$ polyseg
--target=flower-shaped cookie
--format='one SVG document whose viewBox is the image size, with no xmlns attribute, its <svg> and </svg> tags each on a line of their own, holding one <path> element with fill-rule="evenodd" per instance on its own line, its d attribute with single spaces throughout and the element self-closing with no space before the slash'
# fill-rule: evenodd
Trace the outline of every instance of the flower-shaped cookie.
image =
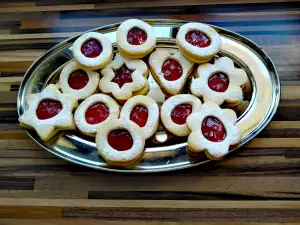
<svg viewBox="0 0 300 225">
<path fill-rule="evenodd" d="M 79 130 L 84 134 L 91 136 L 96 136 L 96 130 L 102 126 L 104 121 L 112 119 L 117 119 L 120 111 L 118 103 L 111 97 L 107 95 L 103 94 L 94 94 L 86 99 L 79 105 L 74 114 L 75 122 Z"/>
<path fill-rule="evenodd" d="M 111 94 L 119 101 L 125 101 L 131 97 L 132 97 L 133 93 L 141 90 L 146 87 L 147 77 L 148 71 L 149 73 L 147 66 L 142 60 L 138 59 L 130 59 L 121 57 L 120 54 L 116 54 L 114 60 L 108 66 L 101 70 L 103 77 L 100 81 L 99 85 L 100 89 L 103 93 Z"/>
<path fill-rule="evenodd" d="M 205 24 L 193 22 L 194 23 L 188 23 L 181 26 L 177 34 L 176 39 L 178 47 L 182 54 L 187 58 L 193 62 L 197 63 L 201 63 L 208 62 L 214 55 L 218 53 L 221 47 L 221 39 L 219 34 L 211 27 Z"/>
<path fill-rule="evenodd" d="M 162 122 L 165 128 L 172 133 L 178 136 L 187 136 L 190 132 L 186 124 L 186 120 L 191 113 L 197 112 L 202 109 L 201 108 L 202 104 L 200 100 L 196 97 L 192 95 L 188 94 L 178 94 L 180 95 L 175 95 L 167 99 L 163 104 L 161 108 L 160 114 Z"/>
<path fill-rule="evenodd" d="M 188 77 L 192 72 L 194 63 L 185 58 L 178 50 L 172 49 L 166 49 L 160 48 L 162 49 L 157 49 L 150 55 L 149 59 L 149 63 L 150 69 L 154 78 L 165 91 L 172 95 L 180 93 L 183 88 L 186 81 Z"/>
<path fill-rule="evenodd" d="M 96 32 L 89 32 L 82 35 L 74 42 L 73 47 L 73 54 L 76 61 L 81 68 L 89 70 L 94 70 L 103 68 L 112 61 L 113 54 L 113 50 L 112 45 L 108 37 L 103 34 Z"/>
<path fill-rule="evenodd" d="M 54 84 L 50 84 L 43 90 L 39 93 L 27 95 L 25 98 L 28 107 L 26 110 L 19 118 L 20 125 L 26 128 L 30 129 L 34 129 L 43 141 L 46 141 L 53 137 L 59 130 L 75 130 L 75 125 L 74 120 L 72 112 L 78 105 L 78 100 L 76 96 L 68 94 L 63 94 L 58 90 Z"/>
<path fill-rule="evenodd" d="M 146 139 L 152 136 L 156 131 L 158 127 L 159 123 L 159 109 L 157 103 L 151 98 L 147 96 L 138 95 L 129 99 L 123 106 L 120 114 L 120 118 L 130 120 L 134 122 L 139 125 L 143 134 Z"/>
<path fill-rule="evenodd" d="M 205 103 L 204 103 L 200 111 L 192 114 L 187 118 L 187 125 L 192 131 L 188 138 L 188 148 L 191 153 L 195 153 L 204 151 L 208 158 L 213 160 L 220 159 L 228 153 L 230 146 L 237 145 L 240 141 L 242 137 L 240 131 L 236 126 L 237 117 L 234 111 L 230 109 L 222 109 L 215 103 L 210 101 Z"/>
<path fill-rule="evenodd" d="M 99 74 L 98 73 L 94 71 L 82 70 L 75 61 L 71 61 L 64 67 L 60 74 L 59 82 L 62 92 L 65 93 L 72 94 L 76 96 L 80 99 L 84 99 L 91 95 L 97 91 L 100 78 Z"/>
<path fill-rule="evenodd" d="M 142 58 L 151 52 L 154 48 L 156 44 L 156 36 L 153 28 L 147 23 L 141 20 L 135 19 L 130 19 L 121 23 L 117 30 L 116 35 L 116 41 L 119 51 L 123 57 L 132 58 Z"/>
<path fill-rule="evenodd" d="M 199 97 L 202 96 L 204 101 L 213 101 L 220 105 L 224 102 L 238 104 L 243 98 L 243 92 L 241 86 L 243 86 L 248 80 L 246 72 L 242 69 L 235 68 L 233 62 L 230 58 L 226 57 L 222 57 L 217 59 L 213 65 L 208 63 L 200 65 L 199 66 L 195 74 L 196 78 L 192 81 L 190 89 L 192 94 Z"/>
<path fill-rule="evenodd" d="M 99 155 L 103 157 L 107 162 L 109 164 L 117 166 L 127 166 L 136 163 L 142 156 L 144 152 L 145 139 L 138 125 L 130 120 L 118 119 L 113 119 L 105 122 L 102 127 L 97 130 L 96 141 L 96 146 L 98 150 Z"/>
</svg>

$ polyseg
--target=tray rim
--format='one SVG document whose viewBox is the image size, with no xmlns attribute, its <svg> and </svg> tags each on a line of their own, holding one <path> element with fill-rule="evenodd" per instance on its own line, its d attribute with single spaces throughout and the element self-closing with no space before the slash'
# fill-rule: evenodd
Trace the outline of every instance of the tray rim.
<svg viewBox="0 0 300 225">
<path fill-rule="evenodd" d="M 225 36 L 231 34 L 230 37 L 239 40 L 239 39 L 243 40 L 243 44 L 252 48 L 258 53 L 263 53 L 258 55 L 258 57 L 263 58 L 267 62 L 269 66 L 267 68 L 271 67 L 275 75 L 273 79 L 278 84 L 275 89 L 275 91 L 272 84 L 272 91 L 274 95 L 271 100 L 272 105 L 270 107 L 266 115 L 249 134 L 243 141 L 239 147 L 231 151 L 226 155 L 228 155 L 234 152 L 254 138 L 258 134 L 270 123 L 278 108 L 281 96 L 281 86 L 279 77 L 278 72 L 273 62 L 268 54 L 258 45 L 254 42 L 247 38 L 237 33 L 221 27 L 205 23 L 210 26 L 217 30 L 222 30 L 225 34 Z M 24 128 L 25 131 L 30 138 L 36 143 L 44 149 L 60 158 L 65 160 L 85 167 L 92 168 L 98 170 L 110 172 L 127 173 L 153 173 L 175 171 L 184 169 L 191 168 L 201 165 L 215 161 L 210 159 L 196 163 L 192 163 L 165 168 L 147 169 L 129 169 L 111 168 L 101 167 L 84 163 L 75 159 L 62 154 L 59 152 L 53 151 L 47 148 L 44 143 L 40 142 L 33 137 L 30 133 L 28 129 Z M 21 82 L 17 97 L 17 108 L 18 116 L 22 115 L 21 114 L 21 104 L 22 88 L 25 84 L 27 79 L 25 78 L 30 78 L 30 74 L 35 70 L 40 62 L 46 57 L 54 52 L 58 51 L 60 47 L 65 45 L 72 41 L 73 39 L 77 38 L 83 34 L 101 29 L 105 29 L 116 26 L 121 24 L 123 22 L 118 22 L 99 27 L 97 27 L 68 38 L 57 44 L 48 50 L 36 59 L 26 71 Z M 173 19 L 161 19 L 140 19 L 146 22 L 151 24 L 152 22 L 157 23 L 161 22 L 165 25 L 178 23 L 179 25 L 184 23 L 195 22 L 200 22 L 198 21 L 183 20 Z"/>
</svg>

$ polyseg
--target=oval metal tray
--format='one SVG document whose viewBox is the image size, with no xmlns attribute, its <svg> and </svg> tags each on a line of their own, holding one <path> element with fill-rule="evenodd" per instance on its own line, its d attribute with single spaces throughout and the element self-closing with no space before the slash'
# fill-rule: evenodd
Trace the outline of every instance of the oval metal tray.
<svg viewBox="0 0 300 225">
<path fill-rule="evenodd" d="M 252 139 L 269 123 L 278 106 L 280 97 L 280 82 L 275 68 L 271 60 L 268 56 L 261 48 L 251 41 L 233 32 L 217 27 L 213 26 L 221 36 L 222 40 L 222 47 L 219 55 L 225 55 L 233 59 L 236 65 L 246 70 L 252 86 L 252 94 L 250 103 L 246 110 L 239 116 L 237 125 L 242 132 L 242 140 L 241 145 L 230 151 L 232 152 Z M 211 161 L 202 157 L 197 161 L 191 161 L 186 152 L 186 143 L 184 139 L 171 139 L 166 142 L 168 135 L 163 131 L 157 132 L 154 138 L 159 143 L 155 145 L 151 144 L 146 146 L 145 154 L 141 162 L 133 168 L 124 169 L 108 167 L 104 160 L 98 156 L 93 139 L 83 136 L 79 132 L 65 133 L 62 132 L 48 142 L 43 142 L 33 130 L 26 130 L 29 136 L 42 147 L 48 151 L 66 160 L 85 166 L 97 169 L 118 172 L 158 172 L 176 170 L 200 165 Z M 72 59 L 72 52 L 71 48 L 78 35 L 60 43 L 48 51 L 33 63 L 24 76 L 18 95 L 18 112 L 20 116 L 26 108 L 26 104 L 23 98 L 28 94 L 40 92 L 46 84 L 55 82 L 64 64 Z M 176 48 L 175 37 L 180 26 L 190 21 L 157 19 L 155 20 L 144 20 L 153 26 L 157 37 L 157 47 L 167 47 Z M 91 30 L 106 34 L 113 43 L 115 50 L 116 30 L 120 24 L 113 24 Z M 150 75 L 149 81 L 151 89 L 158 86 Z"/>
</svg>

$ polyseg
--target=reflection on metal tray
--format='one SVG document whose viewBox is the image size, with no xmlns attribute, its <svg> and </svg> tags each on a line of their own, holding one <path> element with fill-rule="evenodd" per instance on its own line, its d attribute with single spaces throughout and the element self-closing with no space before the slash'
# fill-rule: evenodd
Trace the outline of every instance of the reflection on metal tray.
<svg viewBox="0 0 300 225">
<path fill-rule="evenodd" d="M 247 73 L 250 81 L 247 90 L 244 90 L 244 101 L 242 105 L 235 107 L 235 110 L 239 116 L 237 125 L 242 132 L 243 139 L 241 145 L 230 151 L 233 151 L 242 145 L 254 138 L 270 121 L 278 106 L 280 95 L 280 85 L 278 76 L 275 68 L 271 60 L 262 49 L 252 42 L 245 38 L 233 32 L 218 27 L 214 27 L 221 36 L 222 40 L 222 47 L 220 53 L 217 57 L 225 55 L 229 57 L 235 62 L 236 66 L 244 69 Z M 62 158 L 75 163 L 92 168 L 120 172 L 155 172 L 175 170 L 196 166 L 210 161 L 202 154 L 191 159 L 186 152 L 186 138 L 181 138 L 173 136 L 160 127 L 154 137 L 147 141 L 145 153 L 141 162 L 134 167 L 126 169 L 116 168 L 109 167 L 102 158 L 98 156 L 93 138 L 85 136 L 77 132 L 62 132 L 46 143 L 40 140 L 35 131 L 27 130 L 27 132 L 32 139 L 45 149 Z M 49 83 L 55 83 L 63 65 L 72 59 L 72 45 L 78 36 L 75 36 L 59 44 L 51 49 L 38 59 L 28 70 L 20 87 L 18 98 L 18 111 L 19 115 L 23 113 L 26 108 L 24 97 L 29 94 L 39 92 Z M 145 20 L 153 26 L 157 37 L 157 47 L 164 48 L 176 48 L 175 38 L 179 27 L 188 21 L 174 20 Z M 114 44 L 115 42 L 116 30 L 119 24 L 114 24 L 92 30 L 106 34 Z M 150 87 L 156 94 L 159 87 L 150 74 L 149 79 Z M 158 96 L 158 99 L 164 99 L 164 96 Z M 188 87 L 184 90 L 188 93 Z"/>
</svg>

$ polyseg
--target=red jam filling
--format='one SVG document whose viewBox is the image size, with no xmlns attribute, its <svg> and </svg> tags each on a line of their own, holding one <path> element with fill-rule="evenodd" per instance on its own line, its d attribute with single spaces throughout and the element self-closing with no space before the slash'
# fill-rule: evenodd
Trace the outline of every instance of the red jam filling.
<svg viewBox="0 0 300 225">
<path fill-rule="evenodd" d="M 203 33 L 199 31 L 194 30 L 187 33 L 185 38 L 187 42 L 194 46 L 202 48 L 207 47 L 211 44 L 211 40 Z"/>
<path fill-rule="evenodd" d="M 110 146 L 116 150 L 121 151 L 125 151 L 129 149 L 133 146 L 133 140 L 131 134 L 125 129 L 117 129 L 119 130 L 114 130 L 109 133 L 107 139 Z"/>
<path fill-rule="evenodd" d="M 148 109 L 145 107 L 141 105 L 136 105 L 132 110 L 130 116 L 130 120 L 134 122 L 140 126 L 140 127 L 144 127 L 146 125 L 148 118 Z"/>
<path fill-rule="evenodd" d="M 147 34 L 142 30 L 138 28 L 134 28 L 130 30 L 127 35 L 127 40 L 129 44 L 134 45 L 140 45 L 144 43 L 147 39 Z"/>
<path fill-rule="evenodd" d="M 208 85 L 211 90 L 218 92 L 225 92 L 227 89 L 229 85 L 229 80 L 226 74 L 221 73 L 217 73 L 213 75 L 208 79 Z"/>
<path fill-rule="evenodd" d="M 213 116 L 207 116 L 203 121 L 201 126 L 201 130 L 205 138 L 213 142 L 220 142 L 224 140 L 226 136 L 226 130 L 222 122 L 217 118 Z"/>
<path fill-rule="evenodd" d="M 89 58 L 94 58 L 98 56 L 102 53 L 103 49 L 100 43 L 95 39 L 90 39 L 83 43 L 82 47 L 81 45 L 81 50 L 82 54 Z"/>
<path fill-rule="evenodd" d="M 84 88 L 87 84 L 89 80 L 89 78 L 87 74 L 84 70 L 79 69 L 71 73 L 69 77 L 68 82 L 71 88 L 77 90 Z"/>
<path fill-rule="evenodd" d="M 162 71 L 164 75 L 164 78 L 169 81 L 174 81 L 180 78 L 182 74 L 182 67 L 177 61 L 172 59 L 167 59 L 162 66 Z"/>
<path fill-rule="evenodd" d="M 109 109 L 102 103 L 96 103 L 92 105 L 87 109 L 85 116 L 85 118 L 88 124 L 97 124 L 103 122 L 109 115 Z"/>
<path fill-rule="evenodd" d="M 128 69 L 126 65 L 124 64 L 119 70 L 115 71 L 115 76 L 112 80 L 112 82 L 114 82 L 118 84 L 121 89 L 122 87 L 125 83 L 129 83 L 133 81 L 131 76 L 133 71 L 133 70 Z"/>
<path fill-rule="evenodd" d="M 188 116 L 192 113 L 192 106 L 189 104 L 182 104 L 175 106 L 171 113 L 171 118 L 174 123 L 181 125 L 186 123 L 186 120 Z"/>
<path fill-rule="evenodd" d="M 38 119 L 42 120 L 49 119 L 59 114 L 63 107 L 62 106 L 61 102 L 60 102 L 56 100 L 47 99 L 42 101 L 41 101 L 38 106 L 36 110 L 36 112 Z"/>
</svg>

